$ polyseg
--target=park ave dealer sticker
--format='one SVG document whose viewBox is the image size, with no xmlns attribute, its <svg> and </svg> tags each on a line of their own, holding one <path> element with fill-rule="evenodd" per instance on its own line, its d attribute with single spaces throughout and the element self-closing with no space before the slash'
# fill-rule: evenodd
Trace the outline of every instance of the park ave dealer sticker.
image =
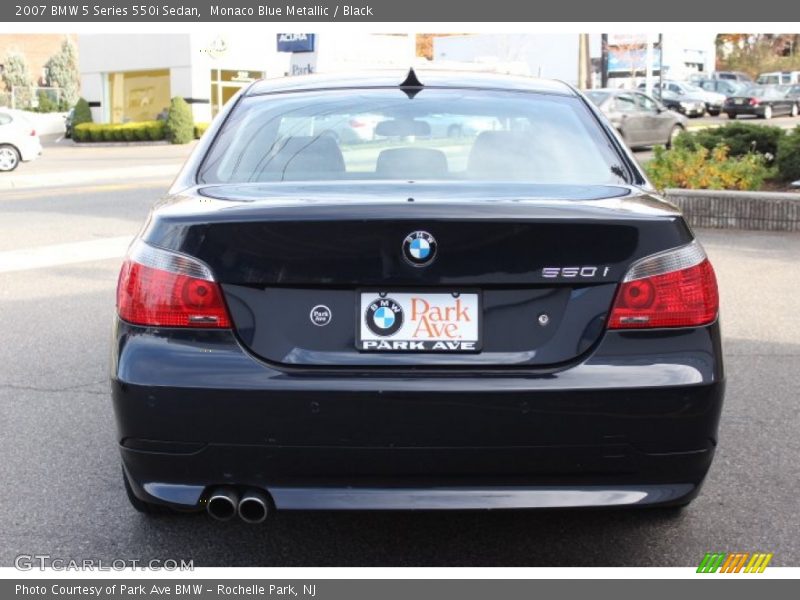
<svg viewBox="0 0 800 600">
<path fill-rule="evenodd" d="M 357 334 L 357 347 L 363 351 L 420 352 L 474 352 L 480 350 L 480 302 L 478 293 L 383 293 L 365 292 L 360 295 L 360 316 Z"/>
</svg>

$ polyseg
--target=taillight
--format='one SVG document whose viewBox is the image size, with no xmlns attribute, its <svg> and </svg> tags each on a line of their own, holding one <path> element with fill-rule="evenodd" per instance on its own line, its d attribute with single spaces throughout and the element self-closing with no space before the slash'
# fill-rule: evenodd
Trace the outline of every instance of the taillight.
<svg viewBox="0 0 800 600">
<path fill-rule="evenodd" d="M 759 104 L 759 100 L 756 98 L 750 98 L 749 101 L 749 105 L 752 106 L 758 106 Z"/>
<path fill-rule="evenodd" d="M 716 320 L 719 307 L 717 282 L 713 269 L 701 245 L 695 241 L 688 245 L 644 258 L 632 265 L 619 288 L 609 318 L 608 327 L 612 329 L 638 328 L 688 327 L 704 325 Z"/>
<path fill-rule="evenodd" d="M 221 290 L 208 266 L 198 260 L 191 257 L 150 246 L 138 239 L 131 247 L 120 273 L 117 289 L 117 308 L 120 318 L 133 324 L 164 327 L 231 328 L 231 323 L 223 299 Z"/>
</svg>

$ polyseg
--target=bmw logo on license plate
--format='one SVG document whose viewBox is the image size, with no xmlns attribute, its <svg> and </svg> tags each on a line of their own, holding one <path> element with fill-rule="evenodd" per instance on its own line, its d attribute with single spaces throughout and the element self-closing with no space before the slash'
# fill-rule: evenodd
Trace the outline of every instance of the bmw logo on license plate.
<svg viewBox="0 0 800 600">
<path fill-rule="evenodd" d="M 425 231 L 415 231 L 410 234 L 404 239 L 402 247 L 403 255 L 406 261 L 410 264 L 416 267 L 421 267 L 429 265 L 435 258 L 437 250 L 437 243 L 434 237 L 429 233 Z"/>
<path fill-rule="evenodd" d="M 389 337 L 399 331 L 403 324 L 404 316 L 402 307 L 396 302 L 390 298 L 379 298 L 369 304 L 365 316 L 366 325 L 374 335 Z"/>
</svg>

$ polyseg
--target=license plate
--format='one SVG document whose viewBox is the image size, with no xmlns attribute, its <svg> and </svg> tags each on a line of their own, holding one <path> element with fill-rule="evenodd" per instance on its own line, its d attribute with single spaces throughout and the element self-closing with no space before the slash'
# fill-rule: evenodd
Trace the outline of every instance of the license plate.
<svg viewBox="0 0 800 600">
<path fill-rule="evenodd" d="M 734 103 L 738 105 L 740 105 L 744 103 L 744 100 L 742 99 L 735 99 Z"/>
<path fill-rule="evenodd" d="M 475 352 L 480 350 L 480 307 L 480 297 L 479 293 L 377 292 L 361 292 L 357 322 L 356 345 L 359 350 L 366 352 Z"/>
</svg>

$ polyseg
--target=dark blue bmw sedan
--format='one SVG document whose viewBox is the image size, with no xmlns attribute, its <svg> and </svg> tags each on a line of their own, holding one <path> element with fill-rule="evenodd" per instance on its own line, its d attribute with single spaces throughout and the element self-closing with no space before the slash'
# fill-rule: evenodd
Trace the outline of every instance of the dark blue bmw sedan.
<svg viewBox="0 0 800 600">
<path fill-rule="evenodd" d="M 716 279 L 705 252 L 676 208 L 658 197 L 606 118 L 578 92 L 561 83 L 501 76 L 412 72 L 257 81 L 229 102 L 194 151 L 166 197 L 157 203 L 128 253 L 119 277 L 112 363 L 112 392 L 126 490 L 137 510 L 205 510 L 215 518 L 262 522 L 273 509 L 474 509 L 685 505 L 696 496 L 713 459 L 724 388 Z"/>
</svg>

